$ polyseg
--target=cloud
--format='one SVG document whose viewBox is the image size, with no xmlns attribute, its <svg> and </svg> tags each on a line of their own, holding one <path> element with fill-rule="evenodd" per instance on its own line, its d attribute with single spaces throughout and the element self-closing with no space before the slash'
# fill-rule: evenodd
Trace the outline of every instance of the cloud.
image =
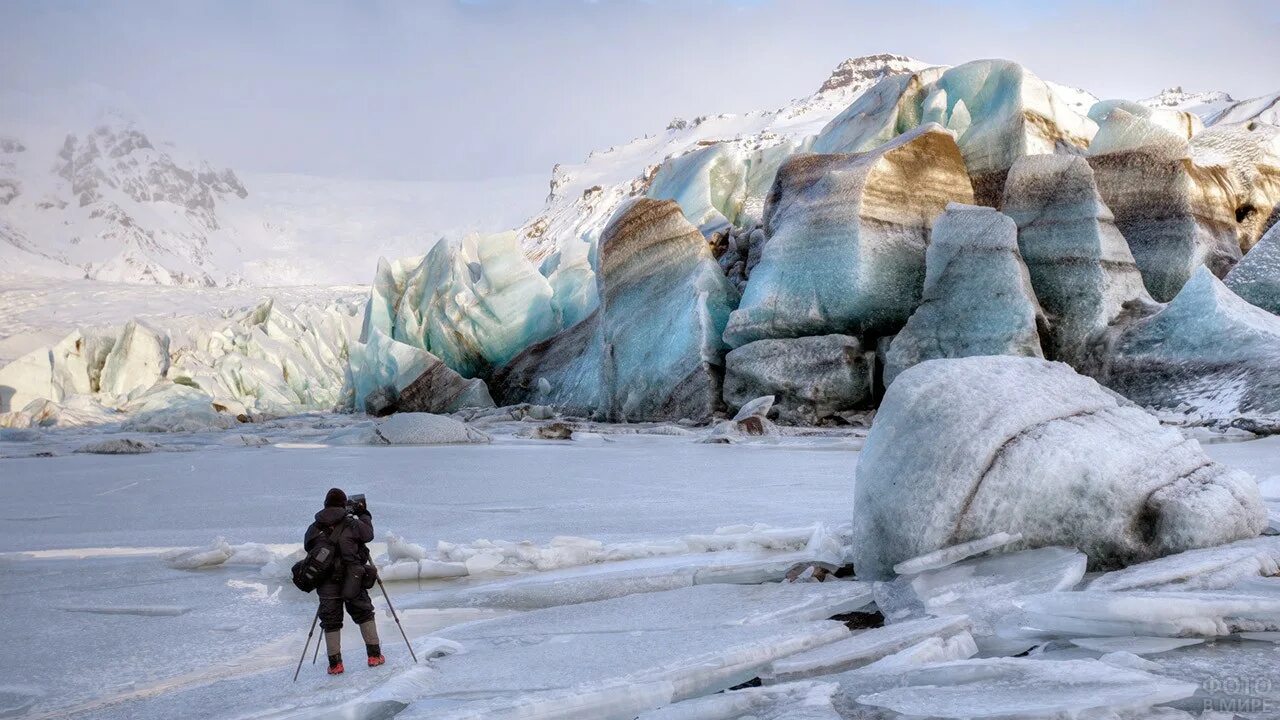
<svg viewBox="0 0 1280 720">
<path fill-rule="evenodd" d="M 1045 78 L 1088 89 L 1102 96 L 1142 97 L 1176 83 L 1191 89 L 1223 89 L 1241 98 L 1274 91 L 1280 83 L 1280 4 L 1231 0 L 1215 2 L 1050 2 L 907 0 L 891 3 L 820 0 L 700 0 L 401 3 L 234 2 L 3 3 L 0 12 L 0 93 L 38 94 L 89 84 L 127 95 L 148 121 L 183 145 L 240 169 L 410 179 L 465 179 L 548 171 L 553 163 L 579 161 L 590 151 L 662 129 L 671 117 L 772 108 L 810 92 L 847 56 L 894 51 L 947 65 L 989 56 L 1018 60 Z"/>
</svg>

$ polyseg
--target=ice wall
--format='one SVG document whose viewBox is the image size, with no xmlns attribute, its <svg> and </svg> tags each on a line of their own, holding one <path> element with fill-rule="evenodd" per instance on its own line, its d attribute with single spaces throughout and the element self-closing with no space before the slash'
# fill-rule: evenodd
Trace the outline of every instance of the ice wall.
<svg viewBox="0 0 1280 720">
<path fill-rule="evenodd" d="M 756 340 L 839 333 L 852 335 L 891 333 L 901 327 L 919 302 L 924 272 L 924 252 L 932 222 L 950 201 L 973 202 L 971 187 L 952 134 L 933 123 L 904 134 L 871 152 L 847 155 L 797 155 L 788 160 L 778 172 L 766 216 L 767 242 L 745 288 L 740 306 L 730 317 L 724 340 L 734 348 Z"/>
<path fill-rule="evenodd" d="M 1126 240 L 1151 295 L 1160 302 L 1172 300 L 1198 266 L 1207 265 L 1216 275 L 1224 276 L 1240 258 L 1234 197 L 1240 192 L 1227 167 L 1222 165 L 1204 166 L 1193 161 L 1190 145 L 1184 137 L 1117 107 L 1109 112 L 1090 148 L 1090 160 L 1101 197 L 1114 214 L 1116 225 Z"/>
<path fill-rule="evenodd" d="M 1047 325 L 1041 339 L 1048 356 L 1080 368 L 1091 338 L 1117 317 L 1128 300 L 1151 301 L 1128 245 L 1114 223 L 1113 215 L 1099 197 L 1092 170 L 1084 157 L 1063 155 L 1041 155 L 1025 157 L 1014 164 L 1007 178 L 1002 209 L 1018 225 L 1018 245 L 1038 301 L 1047 314 Z"/>
<path fill-rule="evenodd" d="M 992 208 L 952 203 L 935 222 L 926 254 L 926 273 L 922 301 L 900 333 L 894 337 L 885 358 L 883 381 L 887 387 L 905 369 L 930 359 L 992 355 L 1043 356 L 1037 329 L 1042 313 L 1018 249 L 1017 228 L 1013 220 Z"/>
<path fill-rule="evenodd" d="M 815 152 L 833 153 L 866 151 L 898 134 L 925 123 L 937 123 L 954 132 L 972 181 L 977 203 L 996 207 L 1003 193 L 1004 177 L 1016 159 L 1028 155 L 1051 153 L 1082 154 L 1097 130 L 1095 122 L 1075 110 L 1061 95 L 1060 91 L 1018 64 L 1002 60 L 979 60 L 942 71 L 934 67 L 909 76 L 888 78 L 860 98 L 819 133 L 812 147 Z"/>
</svg>

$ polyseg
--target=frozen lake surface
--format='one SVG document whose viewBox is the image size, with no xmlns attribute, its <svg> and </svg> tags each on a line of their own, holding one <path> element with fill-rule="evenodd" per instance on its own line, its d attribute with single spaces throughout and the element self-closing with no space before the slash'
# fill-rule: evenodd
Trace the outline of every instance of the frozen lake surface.
<svg viewBox="0 0 1280 720">
<path fill-rule="evenodd" d="M 162 451 L 113 457 L 70 452 L 103 433 L 64 430 L 0 444 L 0 487 L 8 500 L 0 516 L 0 592 L 6 605 L 0 664 L 8 671 L 0 696 L 0 716 L 124 718 L 325 717 L 517 717 L 546 717 L 547 708 L 585 707 L 583 717 L 630 717 L 673 700 L 707 694 L 755 677 L 773 659 L 839 640 L 849 632 L 826 618 L 870 603 L 870 584 L 851 582 L 767 586 L 731 584 L 773 578 L 804 549 L 731 547 L 690 555 L 685 539 L 734 525 L 836 529 L 849 523 L 861 431 L 831 437 L 775 439 L 730 445 L 699 443 L 706 431 L 675 435 L 581 433 L 572 441 L 525 440 L 504 431 L 489 445 L 418 447 L 338 447 L 318 442 L 340 418 L 320 417 L 252 429 L 253 435 L 139 436 L 162 444 Z M 261 543 L 280 555 L 293 550 L 329 486 L 367 494 L 380 542 L 389 531 L 433 551 L 438 541 L 525 540 L 544 548 L 558 536 L 577 536 L 633 552 L 637 559 L 514 577 L 495 571 L 457 580 L 419 580 L 388 583 L 420 655 L 439 637 L 461 644 L 463 653 L 413 666 L 390 618 L 380 611 L 379 624 L 389 666 L 374 670 L 363 668 L 357 632 L 347 624 L 348 674 L 331 679 L 309 659 L 297 684 L 290 682 L 315 600 L 262 573 L 260 560 L 193 570 L 173 569 L 160 556 L 168 549 L 208 545 L 219 536 L 232 544 Z M 1211 456 L 1257 474 L 1266 497 L 1280 496 L 1280 438 L 1205 445 Z M 739 699 L 758 709 L 831 690 L 822 684 Z M 466 623 L 572 599 L 602 602 L 526 612 L 518 622 Z M 640 589 L 666 592 L 608 599 Z M 1152 686 L 1150 699 L 1178 687 Z"/>
</svg>

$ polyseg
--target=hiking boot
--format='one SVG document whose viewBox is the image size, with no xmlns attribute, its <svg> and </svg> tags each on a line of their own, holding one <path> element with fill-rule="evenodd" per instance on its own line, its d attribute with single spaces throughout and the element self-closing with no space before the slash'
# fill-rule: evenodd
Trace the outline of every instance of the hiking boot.
<svg viewBox="0 0 1280 720">
<path fill-rule="evenodd" d="M 376 667 L 384 664 L 386 660 L 382 654 L 379 645 L 373 644 L 375 645 L 366 645 L 369 667 Z"/>
<path fill-rule="evenodd" d="M 330 655 L 328 658 L 329 661 L 328 674 L 333 675 L 343 674 L 344 668 L 341 653 L 334 655 Z"/>
</svg>

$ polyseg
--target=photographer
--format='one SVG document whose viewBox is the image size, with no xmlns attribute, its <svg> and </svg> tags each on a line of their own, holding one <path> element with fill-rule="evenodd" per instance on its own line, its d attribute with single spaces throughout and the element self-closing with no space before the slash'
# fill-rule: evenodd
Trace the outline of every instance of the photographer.
<svg viewBox="0 0 1280 720">
<path fill-rule="evenodd" d="M 320 624 L 324 634 L 330 674 L 344 673 L 341 654 L 341 629 L 343 625 L 343 605 L 353 621 L 359 626 L 366 647 L 369 667 L 381 665 L 386 661 L 381 651 L 375 620 L 374 608 L 367 589 L 376 581 L 376 570 L 369 561 L 369 552 L 366 544 L 374 538 L 371 515 L 364 503 L 363 495 L 354 496 L 350 503 L 343 489 L 333 488 L 325 496 L 324 509 L 316 513 L 315 520 L 305 532 L 304 547 L 309 553 L 315 544 L 336 537 L 337 557 L 331 573 L 317 588 Z"/>
</svg>

